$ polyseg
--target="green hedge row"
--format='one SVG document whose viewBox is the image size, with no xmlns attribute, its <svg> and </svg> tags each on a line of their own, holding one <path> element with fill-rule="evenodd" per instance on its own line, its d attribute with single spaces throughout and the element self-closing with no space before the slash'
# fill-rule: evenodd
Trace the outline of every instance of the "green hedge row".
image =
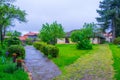
<svg viewBox="0 0 120 80">
<path fill-rule="evenodd" d="M 38 42 L 34 42 L 33 45 L 34 47 L 42 52 L 47 56 L 50 57 L 48 56 L 53 57 L 57 57 L 59 53 L 59 49 L 55 46 L 46 44 L 47 43 Z"/>
</svg>

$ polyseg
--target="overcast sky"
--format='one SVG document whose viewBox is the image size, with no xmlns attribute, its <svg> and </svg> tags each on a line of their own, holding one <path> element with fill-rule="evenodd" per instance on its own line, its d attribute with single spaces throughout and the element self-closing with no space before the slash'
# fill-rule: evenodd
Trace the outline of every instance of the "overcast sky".
<svg viewBox="0 0 120 80">
<path fill-rule="evenodd" d="M 21 9 L 26 11 L 27 15 L 26 17 L 28 21 L 27 23 L 20 23 L 16 22 L 16 24 L 14 28 L 12 28 L 12 29 L 23 32 L 24 33 L 31 31 L 35 31 L 35 32 L 40 30 L 42 26 L 42 24 L 47 23 L 45 22 L 51 23 L 55 21 L 56 21 L 61 24 L 62 24 L 62 27 L 63 25 L 65 31 L 69 31 L 74 29 L 78 29 L 82 27 L 82 26 L 85 22 L 89 23 L 92 22 L 96 22 L 95 17 L 99 16 L 98 15 L 96 11 L 96 9 L 99 9 L 99 4 L 100 0 L 18 0 L 15 2 L 15 6 L 16 4 Z"/>
</svg>

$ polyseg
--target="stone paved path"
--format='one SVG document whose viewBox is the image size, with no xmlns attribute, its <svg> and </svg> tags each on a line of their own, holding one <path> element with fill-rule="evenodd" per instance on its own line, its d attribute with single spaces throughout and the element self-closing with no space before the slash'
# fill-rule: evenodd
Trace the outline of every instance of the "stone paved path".
<svg viewBox="0 0 120 80">
<path fill-rule="evenodd" d="M 40 53 L 42 52 L 40 52 L 33 47 L 31 46 L 27 46 L 25 47 L 26 51 L 26 54 L 25 63 L 28 69 L 32 74 L 33 80 L 51 80 L 55 77 L 61 74 L 61 73 L 57 66 L 42 54 Z"/>
</svg>

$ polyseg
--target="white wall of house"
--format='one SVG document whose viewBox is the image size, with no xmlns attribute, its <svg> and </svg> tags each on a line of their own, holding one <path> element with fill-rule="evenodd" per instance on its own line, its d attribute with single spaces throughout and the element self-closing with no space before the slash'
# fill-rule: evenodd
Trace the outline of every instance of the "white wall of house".
<svg viewBox="0 0 120 80">
<path fill-rule="evenodd" d="M 90 38 L 91 42 L 91 43 L 95 44 L 99 44 L 100 43 L 100 39 L 98 38 Z"/>
<path fill-rule="evenodd" d="M 112 36 L 108 36 L 110 37 L 105 37 L 105 40 L 109 42 L 111 42 L 112 38 Z"/>
<path fill-rule="evenodd" d="M 75 43 L 70 40 L 72 39 L 69 39 L 69 43 L 66 43 L 65 38 L 60 38 L 62 39 L 57 39 L 57 44 L 73 44 Z"/>
<path fill-rule="evenodd" d="M 100 39 L 98 38 L 90 38 L 91 43 L 95 44 L 99 44 L 100 43 Z M 61 38 L 63 39 L 57 39 L 57 44 L 65 44 L 65 38 Z M 73 43 L 70 39 L 70 44 L 74 44 Z"/>
<path fill-rule="evenodd" d="M 65 38 L 61 38 L 63 39 L 57 39 L 57 44 L 65 44 Z"/>
<path fill-rule="evenodd" d="M 105 41 L 110 42 L 112 41 L 112 36 L 113 38 L 112 33 L 106 33 L 104 34 L 105 38 Z"/>
</svg>

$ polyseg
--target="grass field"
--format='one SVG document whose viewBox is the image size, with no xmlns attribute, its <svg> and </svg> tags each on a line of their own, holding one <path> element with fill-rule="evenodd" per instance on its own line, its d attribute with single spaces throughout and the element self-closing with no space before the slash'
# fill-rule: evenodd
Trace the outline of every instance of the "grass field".
<svg viewBox="0 0 120 80">
<path fill-rule="evenodd" d="M 58 61 L 60 61 L 67 58 L 69 60 L 70 58 L 71 64 L 68 60 L 69 64 L 70 65 L 66 65 L 62 66 L 64 67 L 64 71 L 61 76 L 57 77 L 56 80 L 113 80 L 114 75 L 114 71 L 112 65 L 113 63 L 112 58 L 112 54 L 111 50 L 110 50 L 108 45 L 94 45 L 92 50 L 88 51 L 84 50 L 80 51 L 82 50 L 76 50 L 75 45 L 59 45 L 58 46 L 60 49 L 60 53 L 61 57 L 60 55 L 57 60 L 56 60 L 56 64 L 61 64 L 57 62 Z M 61 56 L 65 53 L 63 52 L 70 52 L 68 53 L 66 54 L 68 55 Z M 73 61 L 72 56 L 76 57 L 76 60 Z M 65 50 L 61 48 L 66 48 Z M 78 57 L 75 56 L 80 56 Z M 66 60 L 65 62 L 67 63 Z M 62 47 L 60 46 L 64 46 Z M 63 65 L 62 63 L 61 65 Z M 60 65 L 59 67 L 61 67 Z M 74 53 L 75 52 L 77 53 Z M 54 60 L 55 62 L 55 59 Z"/>
<path fill-rule="evenodd" d="M 59 56 L 56 58 L 52 59 L 55 64 L 63 71 L 64 71 L 64 67 L 69 65 L 73 63 L 80 57 L 88 53 L 90 51 L 88 50 L 78 50 L 76 49 L 76 45 L 74 44 L 57 44 L 56 46 L 59 48 L 60 52 L 59 51 Z"/>
<path fill-rule="evenodd" d="M 114 62 L 113 65 L 115 72 L 115 76 L 113 77 L 117 80 L 120 80 L 120 47 L 116 46 L 118 45 L 112 45 L 111 43 L 110 48 L 112 51 L 113 58 Z"/>
</svg>

